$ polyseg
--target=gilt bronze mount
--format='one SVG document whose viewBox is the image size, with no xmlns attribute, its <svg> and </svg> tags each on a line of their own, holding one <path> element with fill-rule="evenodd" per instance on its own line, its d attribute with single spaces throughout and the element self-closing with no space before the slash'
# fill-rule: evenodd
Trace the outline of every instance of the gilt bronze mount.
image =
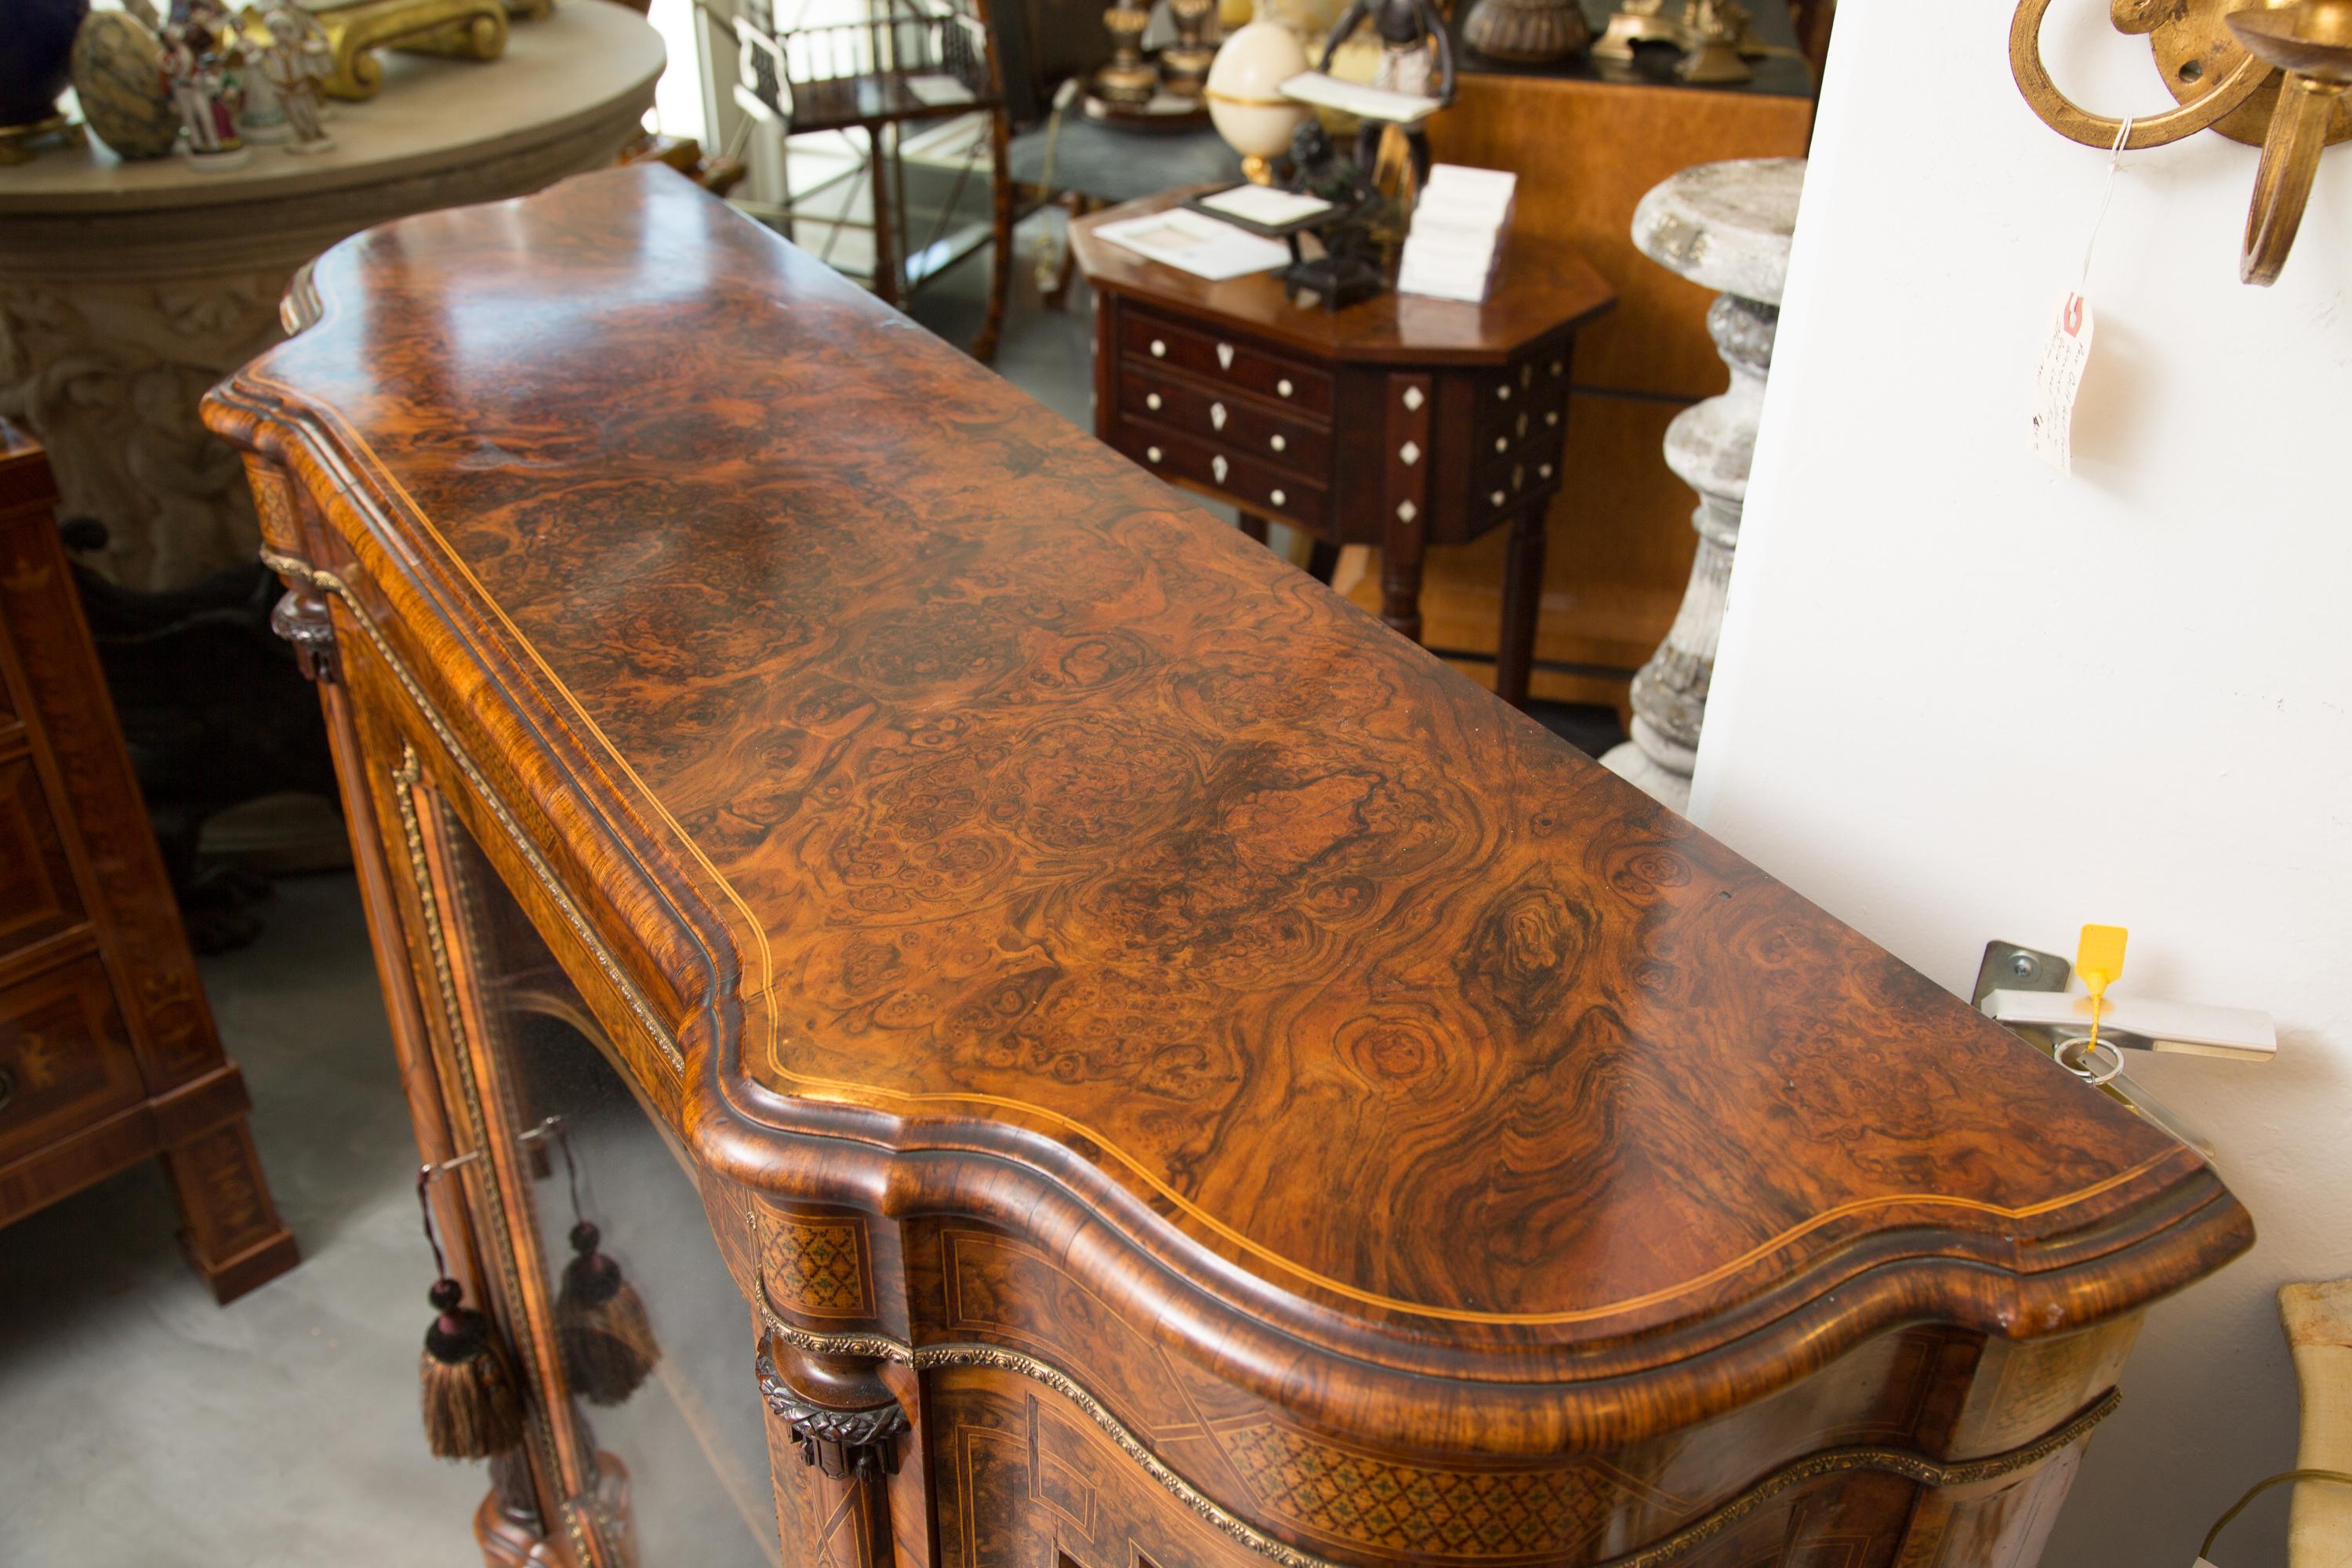
<svg viewBox="0 0 2352 1568">
<path fill-rule="evenodd" d="M 2029 106 L 2050 128 L 2084 145 L 2121 150 L 2162 146 L 2207 129 L 2263 151 L 2240 258 L 2242 281 L 2267 287 L 2282 270 L 2308 198 L 2322 147 L 2352 136 L 2344 94 L 2352 82 L 2352 0 L 2297 0 L 2272 5 L 2230 0 L 2110 0 L 2110 19 L 2118 32 L 2147 36 L 2159 74 L 2179 106 L 2159 114 L 2126 119 L 2103 116 L 2077 105 L 2057 88 L 2041 57 L 2040 32 L 2053 0 L 2021 0 L 2012 16 L 2010 48 L 2013 76 Z"/>
</svg>

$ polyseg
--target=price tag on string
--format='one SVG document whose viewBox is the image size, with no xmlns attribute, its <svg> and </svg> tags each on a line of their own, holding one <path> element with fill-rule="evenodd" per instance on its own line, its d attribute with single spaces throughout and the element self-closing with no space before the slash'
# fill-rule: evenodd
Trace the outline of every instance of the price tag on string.
<svg viewBox="0 0 2352 1568">
<path fill-rule="evenodd" d="M 2087 296 L 2088 276 L 2096 239 L 2113 193 L 2121 153 L 2134 122 L 2126 116 L 2111 148 L 2107 177 L 2090 229 L 2076 285 L 2060 302 L 2036 368 L 2029 437 L 2030 450 L 2060 473 L 2072 472 L 2071 427 L 2082 379 L 2090 357 L 2095 330 L 2095 316 Z"/>
<path fill-rule="evenodd" d="M 2055 323 L 2044 343 L 2036 371 L 2030 447 L 2043 461 L 2061 473 L 2071 473 L 2071 425 L 2077 395 L 2091 350 L 2095 321 L 2086 298 L 2071 292 L 2060 306 Z"/>
</svg>

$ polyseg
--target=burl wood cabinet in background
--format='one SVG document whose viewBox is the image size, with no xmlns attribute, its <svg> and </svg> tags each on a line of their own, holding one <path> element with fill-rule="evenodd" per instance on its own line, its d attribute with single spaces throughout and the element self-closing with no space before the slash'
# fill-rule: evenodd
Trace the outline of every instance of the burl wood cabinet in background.
<svg viewBox="0 0 2352 1568">
<path fill-rule="evenodd" d="M 2200 1159 L 1139 469 L 664 169 L 587 174 L 521 203 L 412 218 L 339 246 L 316 267 L 315 322 L 213 395 L 207 419 L 247 453 L 268 552 L 322 684 L 415 1120 L 469 1295 L 498 1320 L 530 1379 L 530 1426 L 476 1520 L 488 1561 L 929 1568 L 1406 1568 L 2031 1564 L 2147 1306 L 2249 1246 L 2249 1218 Z M 550 1304 L 570 1206 L 538 1130 L 569 1129 L 590 1215 L 644 1295 L 667 1353 L 656 1379 L 617 1405 L 575 1398 Z"/>
<path fill-rule="evenodd" d="M 291 1268 L 299 1254 L 273 1205 L 246 1120 L 250 1102 L 237 1066 L 224 1055 L 121 738 L 53 515 L 58 494 L 46 457 L 31 439 L 0 421 L 0 1226 L 146 1159 L 160 1155 L 180 1209 L 188 1259 L 222 1302 Z"/>
</svg>

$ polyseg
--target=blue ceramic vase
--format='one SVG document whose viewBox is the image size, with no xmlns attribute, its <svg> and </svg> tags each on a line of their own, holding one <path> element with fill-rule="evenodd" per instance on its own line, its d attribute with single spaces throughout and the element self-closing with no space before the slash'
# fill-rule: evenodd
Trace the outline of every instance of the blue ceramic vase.
<svg viewBox="0 0 2352 1568">
<path fill-rule="evenodd" d="M 0 126 L 26 125 L 45 120 L 56 113 L 56 100 L 67 85 L 69 57 L 77 29 L 89 9 L 89 0 L 6 0 L 5 39 L 0 41 Z"/>
</svg>

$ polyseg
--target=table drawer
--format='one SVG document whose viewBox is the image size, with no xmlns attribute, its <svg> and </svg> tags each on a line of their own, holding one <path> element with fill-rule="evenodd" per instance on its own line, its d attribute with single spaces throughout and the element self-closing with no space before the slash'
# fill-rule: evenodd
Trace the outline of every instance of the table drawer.
<svg viewBox="0 0 2352 1568">
<path fill-rule="evenodd" d="M 1472 498 L 1471 515 L 1481 521 L 1515 507 L 1525 499 L 1559 488 L 1560 442 L 1555 437 L 1543 441 L 1532 440 L 1517 454 L 1492 458 L 1477 468 Z"/>
<path fill-rule="evenodd" d="M 1129 360 L 1121 374 L 1120 405 L 1125 414 L 1163 425 L 1224 448 L 1253 456 L 1272 466 L 1317 482 L 1328 481 L 1332 440 L 1327 427 L 1318 423 L 1274 413 L 1257 402 L 1212 391 L 1188 380 L 1150 372 L 1143 362 Z"/>
<path fill-rule="evenodd" d="M 1476 378 L 1476 412 L 1474 421 L 1480 455 L 1493 457 L 1495 437 L 1501 435 L 1515 444 L 1535 437 L 1541 427 L 1558 428 L 1567 402 L 1569 361 L 1565 351 L 1537 354 Z"/>
<path fill-rule="evenodd" d="M 1192 373 L 1214 384 L 1227 384 L 1298 407 L 1311 415 L 1328 417 L 1332 406 L 1331 375 L 1307 362 L 1293 359 L 1234 338 L 1216 336 L 1160 318 L 1129 310 L 1121 312 L 1123 352 L 1149 363 L 1161 364 Z"/>
<path fill-rule="evenodd" d="M 1116 444 L 1118 450 L 1163 478 L 1185 480 L 1211 488 L 1254 513 L 1299 524 L 1317 532 L 1324 528 L 1328 500 L 1324 486 L 1214 445 L 1131 416 L 1122 419 Z"/>
<path fill-rule="evenodd" d="M 1548 390 L 1539 386 L 1535 396 L 1525 402 L 1515 403 L 1497 416 L 1481 420 L 1475 437 L 1474 460 L 1483 465 L 1508 456 L 1528 456 L 1548 445 L 1558 446 L 1565 426 L 1564 397 L 1549 397 Z"/>
<path fill-rule="evenodd" d="M 106 971 L 99 957 L 93 953 L 51 969 L 0 992 L 0 1166 L 79 1128 L 141 1101 L 144 1091 Z"/>
<path fill-rule="evenodd" d="M 0 964 L 11 954 L 83 923 L 86 917 L 64 845 L 30 755 L 22 752 L 0 763 Z"/>
</svg>

